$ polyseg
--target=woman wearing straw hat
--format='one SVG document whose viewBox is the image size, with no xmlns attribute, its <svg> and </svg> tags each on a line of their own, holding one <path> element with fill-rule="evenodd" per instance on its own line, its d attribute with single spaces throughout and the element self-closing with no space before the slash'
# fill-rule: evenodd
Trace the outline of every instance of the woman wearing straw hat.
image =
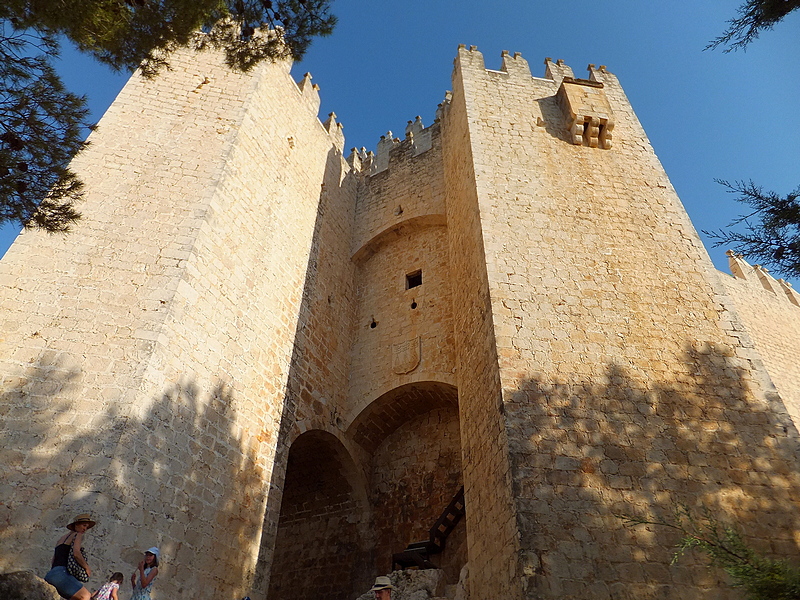
<svg viewBox="0 0 800 600">
<path fill-rule="evenodd" d="M 62 597 L 69 600 L 90 600 L 90 593 L 79 580 L 69 573 L 67 566 L 71 554 L 77 564 L 85 570 L 87 575 L 91 576 L 91 570 L 82 553 L 82 545 L 85 532 L 97 523 L 88 514 L 79 514 L 67 527 L 70 531 L 59 539 L 55 548 L 50 570 L 45 577 L 45 581 L 54 586 Z"/>
</svg>

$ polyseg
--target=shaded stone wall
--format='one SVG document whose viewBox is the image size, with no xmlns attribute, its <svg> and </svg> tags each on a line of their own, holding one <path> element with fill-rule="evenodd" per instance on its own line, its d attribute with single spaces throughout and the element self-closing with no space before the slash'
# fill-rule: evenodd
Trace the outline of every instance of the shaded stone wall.
<svg viewBox="0 0 800 600">
<path fill-rule="evenodd" d="M 327 432 L 338 437 L 347 447 L 346 453 L 353 454 L 360 462 L 359 449 L 342 436 L 343 416 L 347 411 L 347 385 L 349 373 L 349 355 L 354 325 L 354 267 L 349 258 L 356 181 L 350 168 L 341 156 L 341 132 L 333 119 L 325 122 L 325 128 L 337 133 L 337 146 L 329 154 L 320 189 L 320 201 L 307 261 L 299 310 L 276 443 L 275 463 L 270 484 L 275 493 L 267 505 L 256 578 L 251 595 L 265 594 L 269 584 L 270 562 L 280 517 L 281 493 L 290 446 L 297 437 L 307 432 Z M 290 244 L 285 251 L 294 252 Z M 363 584 L 368 576 L 362 572 Z"/>
<path fill-rule="evenodd" d="M 532 78 L 523 57 L 504 55 L 502 71 L 486 71 L 477 51 L 460 49 L 456 68 L 466 99 L 454 84 L 453 106 L 465 102 L 492 314 L 512 472 L 514 503 L 521 547 L 516 578 L 528 598 L 609 598 L 624 594 L 640 597 L 687 598 L 734 597 L 699 566 L 668 567 L 674 537 L 658 531 L 630 532 L 613 514 L 634 513 L 669 517 L 677 503 L 708 506 L 721 518 L 743 524 L 754 543 L 777 552 L 796 547 L 800 514 L 791 498 L 798 492 L 797 435 L 777 397 L 765 393 L 765 375 L 751 346 L 736 336 L 742 326 L 726 308 L 709 260 L 616 80 L 606 69 L 591 69 L 589 78 L 600 83 L 616 119 L 611 149 L 575 144 L 563 109 L 556 97 L 559 80 Z M 562 65 L 552 64 L 551 72 L 567 76 Z"/>
<path fill-rule="evenodd" d="M 325 180 L 312 246 L 288 383 L 273 486 L 282 488 L 283 455 L 307 435 L 328 432 L 337 437 L 365 481 L 381 471 L 373 468 L 373 453 L 386 436 L 393 436 L 403 424 L 440 406 L 456 407 L 455 392 L 439 390 L 437 381 L 453 380 L 449 284 L 442 198 L 441 147 L 433 143 L 422 153 L 410 138 L 391 149 L 379 174 L 354 155 L 347 159 L 355 169 Z M 376 550 L 374 533 L 364 533 L 359 539 L 360 554 L 346 553 L 347 559 L 341 558 L 342 543 L 321 531 L 310 538 L 312 516 L 297 520 L 291 513 L 292 499 L 285 499 L 279 516 L 268 507 L 255 589 L 264 590 L 269 572 L 281 573 L 270 596 L 281 597 L 303 589 L 303 573 L 320 582 L 324 564 L 334 554 L 337 560 L 352 560 L 351 583 L 366 589 L 377 574 L 376 559 L 379 555 L 390 570 L 391 553 L 402 550 L 407 541 L 389 543 Z M 346 518 L 373 529 L 380 507 L 375 502 Z M 428 529 L 436 518 L 418 510 L 406 519 L 408 527 L 422 519 Z M 417 462 L 418 474 L 436 482 L 441 475 L 424 462 Z M 423 284 L 407 289 L 406 274 L 422 270 Z M 280 563 L 271 568 L 267 560 L 273 544 Z M 427 444 L 437 448 L 435 431 L 425 430 Z M 267 530 L 277 521 L 278 540 L 268 539 Z M 451 551 L 454 571 L 464 563 Z M 459 480 L 460 469 L 456 466 L 454 475 L 446 470 L 446 478 Z M 407 355 L 397 357 L 397 347 L 411 348 Z M 335 521 L 332 508 L 319 511 Z M 286 477 L 294 477 L 290 460 Z M 436 125 L 422 135 L 431 138 Z M 447 503 L 434 508 L 437 517 Z M 451 496 L 459 487 L 441 493 Z"/>
<path fill-rule="evenodd" d="M 299 437 L 292 446 L 289 455 L 280 516 L 280 524 L 276 540 L 276 556 L 272 565 L 268 598 L 286 600 L 301 599 L 318 594 L 331 599 L 350 600 L 368 583 L 359 579 L 357 572 L 364 570 L 364 562 L 369 560 L 369 554 L 365 552 L 369 513 L 364 492 L 353 479 L 353 466 L 344 449 L 329 433 L 309 432 Z"/>
<path fill-rule="evenodd" d="M 278 494 L 273 482 L 284 473 L 276 458 L 283 443 L 278 432 L 294 405 L 287 396 L 295 389 L 292 384 L 293 364 L 303 323 L 301 311 L 314 270 L 311 261 L 321 212 L 327 199 L 321 196 L 322 184 L 329 184 L 335 194 L 342 177 L 341 141 L 337 130 L 327 130 L 316 118 L 318 103 L 315 89 L 305 86 L 301 92 L 288 76 L 286 64 L 282 78 L 277 72 L 261 78 L 252 95 L 234 147 L 226 159 L 225 170 L 202 236 L 198 242 L 196 270 L 190 270 L 176 302 L 175 339 L 167 348 L 175 370 L 196 369 L 217 377 L 228 377 L 240 391 L 249 450 L 261 469 L 256 477 L 243 468 L 241 473 L 259 485 L 253 492 L 235 482 L 238 496 L 230 502 L 244 518 L 237 544 L 248 553 L 245 576 L 238 582 L 246 594 L 253 576 L 262 515 L 267 501 L 266 490 Z M 233 552 L 227 560 L 214 562 L 220 582 L 219 593 L 226 589 L 228 573 L 243 563 Z M 291 119 L 277 117 L 280 108 L 293 101 L 295 108 Z M 224 359 L 217 363 L 205 347 L 215 351 L 219 344 Z M 264 522 L 267 536 L 276 526 L 273 519 Z M 179 557 L 180 564 L 189 564 L 192 550 Z M 218 519 L 224 505 L 211 503 Z M 277 497 L 266 508 L 277 509 Z M 159 365 L 155 371 L 159 377 L 163 367 Z"/>
<path fill-rule="evenodd" d="M 370 491 L 375 537 L 375 560 L 378 574 L 392 571 L 392 554 L 403 551 L 409 543 L 429 540 L 429 530 L 461 486 L 461 450 L 457 406 L 451 405 L 446 408 L 436 409 L 408 421 L 383 440 L 373 456 Z M 457 583 L 459 570 L 465 562 L 466 555 L 457 556 L 460 548 L 457 542 L 446 548 L 445 553 L 432 559 L 435 564 L 449 563 L 449 575 L 455 578 L 448 583 Z"/>
</svg>

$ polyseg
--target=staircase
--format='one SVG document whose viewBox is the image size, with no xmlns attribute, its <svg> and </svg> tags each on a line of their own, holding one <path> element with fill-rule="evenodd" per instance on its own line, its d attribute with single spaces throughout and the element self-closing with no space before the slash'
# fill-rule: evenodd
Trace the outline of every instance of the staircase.
<svg viewBox="0 0 800 600">
<path fill-rule="evenodd" d="M 417 567 L 421 569 L 433 569 L 438 568 L 430 562 L 429 557 L 440 553 L 444 550 L 447 537 L 465 514 L 464 493 L 463 485 L 455 495 L 429 531 L 429 539 L 425 541 L 410 543 L 404 551 L 393 554 L 393 570 L 403 570 L 410 567 Z"/>
</svg>

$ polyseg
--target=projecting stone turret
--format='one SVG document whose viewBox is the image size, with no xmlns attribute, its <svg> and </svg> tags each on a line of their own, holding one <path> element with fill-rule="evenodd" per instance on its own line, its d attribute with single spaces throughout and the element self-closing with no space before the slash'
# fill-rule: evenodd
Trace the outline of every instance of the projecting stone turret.
<svg viewBox="0 0 800 600">
<path fill-rule="evenodd" d="M 610 104 L 604 92 L 602 83 L 593 81 L 563 77 L 557 96 L 566 117 L 572 144 L 585 145 L 593 148 L 600 147 L 606 149 L 611 149 L 612 132 L 614 125 L 614 119 Z"/>
</svg>

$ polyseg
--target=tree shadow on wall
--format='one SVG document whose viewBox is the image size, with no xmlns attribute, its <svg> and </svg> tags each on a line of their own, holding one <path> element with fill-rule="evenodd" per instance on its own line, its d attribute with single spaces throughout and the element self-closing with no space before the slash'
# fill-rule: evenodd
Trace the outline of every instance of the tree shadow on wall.
<svg viewBox="0 0 800 600">
<path fill-rule="evenodd" d="M 68 522 L 60 503 L 69 491 L 65 476 L 71 469 L 74 456 L 81 450 L 81 440 L 67 435 L 75 430 L 76 420 L 80 426 L 81 416 L 73 410 L 74 402 L 58 397 L 75 389 L 80 378 L 80 367 L 70 364 L 56 352 L 43 351 L 36 362 L 14 374 L 6 374 L 3 380 L 3 389 L 0 395 L 0 462 L 5 466 L 0 489 L 0 544 L 10 552 L 0 555 L 3 570 L 17 566 L 35 567 L 42 554 L 37 547 L 46 544 L 49 555 L 54 521 L 61 527 Z M 17 543 L 16 536 L 23 530 L 31 536 L 31 541 L 25 544 Z M 50 438 L 54 429 L 64 433 L 61 442 Z M 54 505 L 57 509 L 48 511 L 43 510 L 46 505 Z"/>
<path fill-rule="evenodd" d="M 702 560 L 689 556 L 670 566 L 678 533 L 650 526 L 627 529 L 615 514 L 643 515 L 670 520 L 677 506 L 706 507 L 721 520 L 740 525 L 750 543 L 769 554 L 797 557 L 800 513 L 796 499 L 800 493 L 797 431 L 774 393 L 765 401 L 756 398 L 749 371 L 724 348 L 702 343 L 685 350 L 682 373 L 670 376 L 668 368 L 654 362 L 650 375 L 609 363 L 602 377 L 573 384 L 540 378 L 527 380 L 505 402 L 519 523 L 528 598 L 664 599 L 739 598 L 726 584 L 722 573 L 708 569 Z"/>
<path fill-rule="evenodd" d="M 95 571 L 90 586 L 98 587 L 115 569 L 131 574 L 146 548 L 156 545 L 162 550 L 162 567 L 155 593 L 161 597 L 223 598 L 245 595 L 244 585 L 253 576 L 248 567 L 249 550 L 258 539 L 251 513 L 263 503 L 261 474 L 253 448 L 247 447 L 238 432 L 232 391 L 221 382 L 205 389 L 190 378 L 170 385 L 161 395 L 139 409 L 119 403 L 123 390 L 108 391 L 107 402 L 82 400 L 86 390 L 79 366 L 60 353 L 44 351 L 38 360 L 17 377 L 6 377 L 7 386 L 0 397 L 3 419 L 0 435 L 3 464 L 0 544 L 5 549 L 0 570 L 31 568 L 41 576 L 48 569 L 54 542 L 76 513 L 91 512 L 98 522 L 87 538 L 90 562 Z"/>
</svg>

